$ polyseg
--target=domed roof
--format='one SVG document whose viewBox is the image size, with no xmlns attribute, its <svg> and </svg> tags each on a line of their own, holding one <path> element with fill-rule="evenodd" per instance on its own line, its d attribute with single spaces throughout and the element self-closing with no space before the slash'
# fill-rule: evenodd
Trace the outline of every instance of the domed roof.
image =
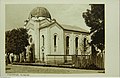
<svg viewBox="0 0 120 78">
<path fill-rule="evenodd" d="M 51 16 L 49 12 L 46 8 L 42 7 L 37 7 L 33 9 L 30 13 L 29 18 L 34 17 L 43 17 L 50 18 L 51 20 Z"/>
</svg>

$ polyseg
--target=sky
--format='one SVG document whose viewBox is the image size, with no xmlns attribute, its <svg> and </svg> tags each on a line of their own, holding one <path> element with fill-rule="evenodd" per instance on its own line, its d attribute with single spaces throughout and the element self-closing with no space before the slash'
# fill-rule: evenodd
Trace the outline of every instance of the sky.
<svg viewBox="0 0 120 78">
<path fill-rule="evenodd" d="M 90 9 L 90 5 L 88 4 L 7 4 L 5 7 L 5 30 L 8 31 L 6 30 L 11 30 L 15 28 L 25 27 L 24 26 L 24 22 L 28 17 L 30 12 L 36 7 L 45 7 L 50 13 L 53 20 L 53 18 L 60 24 L 64 24 L 69 25 L 76 26 L 80 27 L 89 31 L 90 28 L 86 26 L 85 21 L 82 16 L 82 13 L 87 11 L 86 10 L 86 9 Z"/>
</svg>

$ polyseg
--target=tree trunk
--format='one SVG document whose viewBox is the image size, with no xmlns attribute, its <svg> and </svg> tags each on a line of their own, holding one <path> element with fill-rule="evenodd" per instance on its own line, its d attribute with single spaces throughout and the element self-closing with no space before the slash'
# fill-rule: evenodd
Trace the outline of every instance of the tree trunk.
<svg viewBox="0 0 120 78">
<path fill-rule="evenodd" d="M 18 54 L 18 62 L 20 62 L 20 54 Z"/>
<path fill-rule="evenodd" d="M 24 63 L 26 60 L 26 50 L 24 53 Z"/>
<path fill-rule="evenodd" d="M 92 44 L 91 48 L 92 46 L 92 64 L 96 65 L 96 58 L 97 54 L 94 46 Z"/>
<path fill-rule="evenodd" d="M 9 64 L 10 64 L 10 57 L 9 59 L 10 54 L 8 53 L 7 52 L 6 63 Z"/>
</svg>

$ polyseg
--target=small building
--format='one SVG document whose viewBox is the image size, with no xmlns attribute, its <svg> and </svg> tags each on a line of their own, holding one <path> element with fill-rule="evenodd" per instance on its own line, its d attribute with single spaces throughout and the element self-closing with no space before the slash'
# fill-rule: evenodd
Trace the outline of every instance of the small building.
<svg viewBox="0 0 120 78">
<path fill-rule="evenodd" d="M 25 21 L 25 28 L 28 29 L 29 39 L 30 46 L 29 44 L 28 48 L 29 46 L 29 50 L 32 56 L 32 59 L 30 59 L 34 62 L 40 62 L 51 63 L 55 62 L 60 63 L 64 63 L 68 62 L 72 59 L 74 55 L 89 55 L 91 54 L 90 47 L 86 51 L 86 48 L 89 36 L 89 32 L 81 28 L 76 26 L 72 26 L 68 25 L 60 24 L 54 19 L 52 19 L 50 14 L 48 10 L 46 8 L 42 7 L 36 7 L 30 12 L 28 20 Z"/>
</svg>

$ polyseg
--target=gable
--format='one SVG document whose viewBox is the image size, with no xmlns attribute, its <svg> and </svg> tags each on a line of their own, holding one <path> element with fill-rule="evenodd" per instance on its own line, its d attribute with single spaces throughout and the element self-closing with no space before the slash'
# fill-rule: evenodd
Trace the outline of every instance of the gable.
<svg viewBox="0 0 120 78">
<path fill-rule="evenodd" d="M 31 29 L 34 30 L 34 24 L 31 20 L 27 23 L 26 27 L 27 29 Z"/>
<path fill-rule="evenodd" d="M 31 20 L 27 23 L 26 28 L 29 29 L 33 29 L 34 31 L 34 27 L 40 28 L 38 29 L 44 28 L 50 25 L 51 23 L 49 20 L 45 19 L 41 20 L 37 20 L 35 21 Z M 37 23 L 37 27 L 36 25 Z"/>
<path fill-rule="evenodd" d="M 33 35 L 34 31 L 35 30 L 29 29 L 27 33 L 30 35 Z"/>
<path fill-rule="evenodd" d="M 39 28 L 43 28 L 48 26 L 52 23 L 48 20 L 46 19 L 42 20 L 39 22 Z"/>
<path fill-rule="evenodd" d="M 35 30 L 34 29 L 34 24 L 31 23 L 28 25 L 29 29 Z"/>
<path fill-rule="evenodd" d="M 50 25 L 50 28 L 54 28 L 53 27 L 60 29 L 64 29 L 56 23 L 52 23 L 54 24 Z"/>
</svg>

